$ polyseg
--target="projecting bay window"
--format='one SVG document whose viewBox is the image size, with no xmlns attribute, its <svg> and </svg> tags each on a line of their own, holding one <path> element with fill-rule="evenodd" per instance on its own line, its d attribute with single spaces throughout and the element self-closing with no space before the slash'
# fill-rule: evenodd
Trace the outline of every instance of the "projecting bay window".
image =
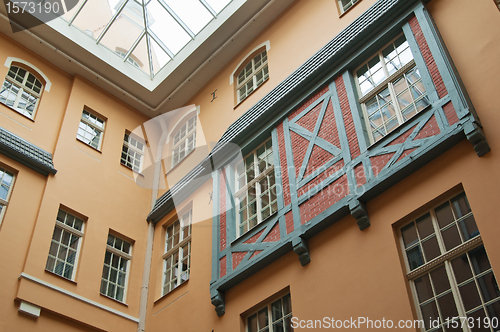
<svg viewBox="0 0 500 332">
<path fill-rule="evenodd" d="M 196 143 L 196 123 L 197 125 L 196 114 L 186 121 L 178 130 L 174 136 L 172 149 L 173 153 L 172 162 L 172 167 L 176 166 L 180 162 L 191 152 L 195 149 Z"/>
<path fill-rule="evenodd" d="M 78 257 L 84 230 L 84 221 L 81 219 L 65 211 L 60 209 L 58 213 L 54 229 L 46 265 L 46 270 L 61 276 L 67 279 L 74 280 Z"/>
<path fill-rule="evenodd" d="M 236 85 L 238 99 L 238 103 L 240 102 L 250 95 L 252 92 L 269 78 L 269 74 L 267 60 L 267 53 L 265 49 L 264 51 L 257 55 L 252 59 L 248 62 L 238 75 L 237 80 L 237 87 Z"/>
<path fill-rule="evenodd" d="M 291 321 L 292 317 L 291 298 L 289 293 L 283 297 L 270 303 L 256 312 L 248 316 L 246 322 L 246 332 L 289 332 L 293 331 Z"/>
<path fill-rule="evenodd" d="M 242 235 L 273 214 L 277 211 L 277 202 L 272 143 L 271 139 L 269 139 L 245 157 L 236 167 L 236 205 L 238 210 L 237 223 L 239 235 Z"/>
<path fill-rule="evenodd" d="M 190 273 L 191 245 L 191 234 L 192 210 L 190 210 L 183 214 L 181 218 L 167 227 L 166 232 L 165 252 L 163 256 L 164 262 L 163 290 L 162 294 L 164 295 L 171 291 L 189 279 Z"/>
<path fill-rule="evenodd" d="M 429 106 L 430 102 L 423 83 L 420 71 L 416 66 L 408 42 L 403 34 L 388 45 L 378 52 L 369 60 L 356 70 L 355 74 L 358 88 L 359 100 L 363 110 L 364 116 L 369 133 L 371 143 L 375 143 L 412 117 Z"/>
<path fill-rule="evenodd" d="M 498 323 L 500 312 L 500 292 L 472 213 L 466 196 L 463 192 L 401 228 L 401 244 L 404 250 L 412 292 L 419 317 L 425 325 L 422 330 L 429 331 L 500 331 Z"/>
</svg>

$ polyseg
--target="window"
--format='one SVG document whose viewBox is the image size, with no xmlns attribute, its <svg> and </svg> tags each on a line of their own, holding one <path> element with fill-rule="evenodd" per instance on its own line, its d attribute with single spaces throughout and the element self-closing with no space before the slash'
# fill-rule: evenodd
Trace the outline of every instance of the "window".
<svg viewBox="0 0 500 332">
<path fill-rule="evenodd" d="M 131 169 L 136 172 L 141 172 L 142 168 L 143 157 L 144 151 L 144 142 L 137 138 L 126 132 L 124 136 L 124 140 L 121 157 L 121 164 Z"/>
<path fill-rule="evenodd" d="M 369 128 L 370 139 L 373 144 L 382 138 L 419 112 L 426 108 L 430 103 L 419 70 L 415 65 L 411 51 L 404 35 L 401 35 L 396 39 L 376 54 L 356 71 L 356 76 L 361 105 L 363 110 L 367 128 Z"/>
<path fill-rule="evenodd" d="M 10 197 L 10 195 L 14 179 L 14 174 L 0 167 L 0 224 L 2 220 Z"/>
<path fill-rule="evenodd" d="M 273 154 L 272 143 L 271 139 L 269 139 L 245 157 L 236 167 L 236 205 L 238 209 L 237 224 L 240 236 L 273 214 L 277 211 L 277 201 Z"/>
<path fill-rule="evenodd" d="M 359 1 L 360 0 L 338 0 L 339 6 L 342 14 L 352 7 L 353 5 Z"/>
<path fill-rule="evenodd" d="M 461 194 L 442 204 L 401 228 L 401 240 L 408 268 L 411 286 L 419 315 L 424 321 L 426 331 L 442 331 L 442 328 L 462 331 L 462 322 L 459 317 L 468 317 L 468 322 L 474 322 L 478 331 L 498 331 L 498 325 L 493 329 L 491 322 L 494 317 L 497 321 L 500 314 L 500 292 L 486 253 L 485 249 L 480 240 L 480 235 L 477 227 L 465 193 Z M 470 331 L 465 326 L 463 331 Z"/>
<path fill-rule="evenodd" d="M 135 60 L 130 56 L 129 56 L 126 61 L 136 67 L 140 69 L 141 67 L 137 61 Z M 123 59 L 125 59 L 126 55 L 126 53 L 118 50 L 115 50 L 115 53 Z"/>
<path fill-rule="evenodd" d="M 89 145 L 98 150 L 100 150 L 102 138 L 103 133 L 105 124 L 105 120 L 104 120 L 89 112 L 85 110 L 83 110 L 81 119 L 77 135 L 77 139 Z"/>
<path fill-rule="evenodd" d="M 18 66 L 11 66 L 0 91 L 0 102 L 12 108 L 18 112 L 31 119 L 33 119 L 43 90 L 43 83 L 30 72 Z"/>
<path fill-rule="evenodd" d="M 164 269 L 163 296 L 189 279 L 190 271 L 191 239 L 191 233 L 192 211 L 190 210 L 181 216 L 182 217 L 167 227 L 166 233 L 165 254 L 163 255 L 164 263 Z"/>
<path fill-rule="evenodd" d="M 100 293 L 106 296 L 110 297 L 119 301 L 124 302 L 126 290 L 126 285 L 128 277 L 129 262 L 131 259 L 131 243 L 130 243 L 111 234 L 108 234 L 107 246 L 105 256 L 101 282 Z"/>
<path fill-rule="evenodd" d="M 498 7 L 500 11 L 500 0 L 494 0 L 495 3 Z"/>
<path fill-rule="evenodd" d="M 267 54 L 266 49 L 247 63 L 238 75 L 237 80 L 237 86 L 236 86 L 238 98 L 238 103 L 245 99 L 249 95 L 258 87 L 265 81 L 267 80 L 269 76 L 267 60 Z"/>
<path fill-rule="evenodd" d="M 174 136 L 173 145 L 173 152 L 172 167 L 176 166 L 179 162 L 183 160 L 190 152 L 194 150 L 196 143 L 196 115 L 194 115 L 183 124 L 179 129 Z"/>
<path fill-rule="evenodd" d="M 263 308 L 248 316 L 246 323 L 246 332 L 259 332 L 263 331 L 268 332 L 288 332 L 293 331 L 291 321 L 292 317 L 291 298 L 289 293 L 283 297 L 267 305 Z"/>
<path fill-rule="evenodd" d="M 84 221 L 81 219 L 65 211 L 60 209 L 58 213 L 50 247 L 48 258 L 46 264 L 46 270 L 54 273 L 68 279 L 73 280 L 76 268 L 81 239 L 84 231 Z"/>
</svg>

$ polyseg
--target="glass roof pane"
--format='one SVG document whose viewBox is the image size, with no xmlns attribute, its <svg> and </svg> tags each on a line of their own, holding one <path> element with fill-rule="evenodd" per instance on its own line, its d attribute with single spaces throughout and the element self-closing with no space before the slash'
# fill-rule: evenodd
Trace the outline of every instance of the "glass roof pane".
<svg viewBox="0 0 500 332">
<path fill-rule="evenodd" d="M 143 11 L 142 7 L 133 0 L 129 0 L 121 12 L 104 35 L 100 42 L 109 49 L 114 52 L 119 51 L 127 53 L 144 30 L 144 24 Z"/>
<path fill-rule="evenodd" d="M 153 38 L 149 38 L 152 51 L 153 73 L 153 75 L 155 75 L 170 61 L 170 57 L 167 54 L 156 42 Z"/>
<path fill-rule="evenodd" d="M 181 1 L 177 0 L 164 0 L 168 5 L 177 15 L 189 28 L 194 34 L 198 34 L 210 21 L 213 17 L 203 5 L 197 0 L 185 0 Z"/>
<path fill-rule="evenodd" d="M 110 6 L 107 1 L 97 0 L 88 0 L 74 21 L 72 25 L 76 27 L 83 32 L 88 35 L 95 39 L 97 39 L 100 34 L 108 23 L 112 17 L 112 12 Z"/>
<path fill-rule="evenodd" d="M 206 1 L 211 7 L 215 12 L 219 13 L 231 0 L 206 0 Z"/>
<path fill-rule="evenodd" d="M 147 48 L 146 35 L 144 35 L 139 43 L 131 54 L 130 57 L 135 61 L 136 61 L 139 66 L 139 70 L 140 69 L 145 73 L 149 75 L 150 73 L 149 64 L 149 60 Z"/>
<path fill-rule="evenodd" d="M 159 3 L 158 0 L 151 0 L 146 7 L 154 20 L 148 20 L 148 27 L 164 44 L 173 54 L 178 53 L 191 39 L 189 35 L 186 32 Z"/>
</svg>

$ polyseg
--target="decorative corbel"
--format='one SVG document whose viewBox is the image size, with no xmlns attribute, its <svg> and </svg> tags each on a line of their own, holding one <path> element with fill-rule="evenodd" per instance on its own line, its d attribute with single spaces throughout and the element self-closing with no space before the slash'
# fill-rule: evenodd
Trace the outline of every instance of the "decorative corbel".
<svg viewBox="0 0 500 332">
<path fill-rule="evenodd" d="M 211 303 L 215 306 L 215 310 L 217 314 L 219 317 L 223 315 L 225 312 L 225 304 L 224 293 L 217 290 L 216 289 L 216 293 L 211 295 Z"/>
<path fill-rule="evenodd" d="M 292 244 L 294 252 L 299 256 L 299 260 L 302 266 L 306 265 L 311 261 L 308 247 L 308 243 L 307 240 L 300 237 L 296 237 L 292 239 Z"/>
<path fill-rule="evenodd" d="M 476 153 L 479 157 L 483 156 L 491 150 L 483 131 L 482 128 L 475 123 L 468 122 L 464 124 L 464 132 L 468 140 L 473 146 Z"/>
<path fill-rule="evenodd" d="M 357 223 L 358 226 L 360 230 L 363 230 L 370 226 L 370 222 L 368 216 L 366 207 L 365 203 L 362 202 L 356 199 L 355 200 L 351 200 L 349 203 L 349 208 L 352 216 L 356 219 Z"/>
</svg>

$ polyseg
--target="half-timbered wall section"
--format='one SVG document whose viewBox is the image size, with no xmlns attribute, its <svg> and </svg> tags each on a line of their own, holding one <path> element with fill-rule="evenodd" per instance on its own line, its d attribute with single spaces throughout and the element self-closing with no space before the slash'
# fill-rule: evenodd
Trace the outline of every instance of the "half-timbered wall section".
<svg viewBox="0 0 500 332">
<path fill-rule="evenodd" d="M 224 292 L 287 252 L 293 250 L 297 253 L 300 263 L 305 265 L 315 258 L 309 255 L 307 239 L 351 212 L 361 231 L 370 225 L 366 202 L 433 159 L 463 139 L 468 138 L 479 156 L 489 151 L 479 120 L 470 102 L 429 14 L 421 2 L 398 1 L 415 4 L 404 7 L 384 21 L 379 19 L 376 23 L 385 27 L 363 42 L 356 43 L 328 72 L 318 75 L 299 97 L 289 95 L 290 103 L 278 110 L 274 110 L 275 117 L 259 115 L 268 122 L 248 126 L 231 140 L 240 145 L 245 162 L 239 165 L 233 158 L 214 172 L 214 231 L 213 276 L 211 286 L 212 301 L 219 315 L 224 314 Z M 385 94 L 384 86 L 373 93 L 378 98 L 380 118 L 375 118 L 367 100 L 358 86 L 359 67 L 368 62 L 371 69 L 371 84 L 389 85 L 393 97 Z M 259 176 L 261 158 L 268 158 L 268 163 L 273 164 L 276 186 L 270 197 L 261 194 L 274 185 L 266 180 L 266 174 Z M 377 65 L 370 59 L 377 53 L 383 55 L 380 59 L 395 67 L 396 73 L 386 73 L 386 80 L 376 78 Z M 400 112 L 393 127 L 375 140 L 375 128 L 383 122 L 388 129 L 397 103 Z M 412 54 L 400 55 L 400 63 L 385 51 L 392 42 L 401 54 L 406 46 Z M 272 144 L 272 156 L 266 156 L 264 150 L 250 153 L 270 137 Z M 250 187 L 243 200 L 236 184 L 241 178 Z M 277 197 L 277 211 L 269 213 L 264 207 Z M 408 100 L 415 102 L 415 112 L 406 116 Z M 249 220 L 247 229 L 237 229 L 243 220 Z M 398 80 L 403 81 L 407 90 L 405 96 Z M 255 162 L 246 162 L 248 154 L 252 158 L 257 155 Z M 373 8 L 389 1 L 378 1 Z"/>
</svg>

